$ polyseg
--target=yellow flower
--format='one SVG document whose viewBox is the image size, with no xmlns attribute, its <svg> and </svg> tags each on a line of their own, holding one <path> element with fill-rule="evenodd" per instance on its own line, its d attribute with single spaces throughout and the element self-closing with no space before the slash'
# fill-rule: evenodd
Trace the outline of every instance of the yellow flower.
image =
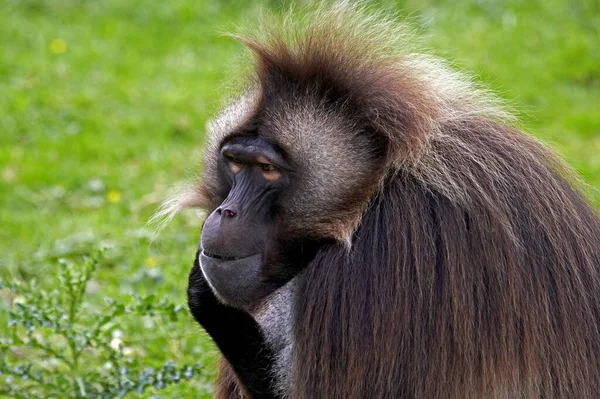
<svg viewBox="0 0 600 399">
<path fill-rule="evenodd" d="M 144 260 L 144 264 L 145 266 L 150 268 L 155 266 L 158 265 L 159 262 L 157 257 L 151 256 L 149 257 L 148 257 Z"/>
<path fill-rule="evenodd" d="M 65 40 L 60 38 L 56 38 L 51 41 L 50 46 L 50 51 L 54 54 L 64 54 L 67 50 L 67 45 Z"/>
<path fill-rule="evenodd" d="M 109 202 L 114 203 L 119 203 L 121 200 L 121 194 L 119 190 L 113 189 L 107 193 L 107 198 Z"/>
</svg>

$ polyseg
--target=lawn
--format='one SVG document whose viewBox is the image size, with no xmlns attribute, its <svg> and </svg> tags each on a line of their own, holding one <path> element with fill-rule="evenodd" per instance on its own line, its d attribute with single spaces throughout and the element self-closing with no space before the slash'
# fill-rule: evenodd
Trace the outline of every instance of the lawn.
<svg viewBox="0 0 600 399">
<path fill-rule="evenodd" d="M 111 247 L 88 287 L 89 307 L 101 303 L 104 296 L 122 298 L 136 292 L 184 305 L 186 281 L 200 233 L 202 219 L 193 210 L 177 216 L 155 240 L 146 223 L 173 184 L 196 174 L 201 169 L 205 124 L 227 97 L 227 83 L 244 53 L 242 46 L 219 33 L 252 24 L 262 7 L 280 10 L 286 7 L 275 1 L 27 0 L 0 0 L 0 278 L 26 281 L 37 280 L 41 287 L 51 288 L 57 258 L 77 260 L 103 246 Z M 594 0 L 521 0 L 493 1 L 408 0 L 395 5 L 423 36 L 424 45 L 485 82 L 515 109 L 525 129 L 560 153 L 590 187 L 588 196 L 600 206 L 600 178 L 600 3 Z M 188 315 L 171 324 L 160 318 L 125 320 L 118 327 L 126 340 L 150 366 L 172 360 L 177 364 L 200 362 L 206 371 L 203 376 L 156 393 L 165 398 L 208 396 L 217 352 Z M 8 320 L 7 312 L 14 298 L 0 290 L 0 336 Z M 154 392 L 148 391 L 138 397 L 149 397 Z"/>
</svg>

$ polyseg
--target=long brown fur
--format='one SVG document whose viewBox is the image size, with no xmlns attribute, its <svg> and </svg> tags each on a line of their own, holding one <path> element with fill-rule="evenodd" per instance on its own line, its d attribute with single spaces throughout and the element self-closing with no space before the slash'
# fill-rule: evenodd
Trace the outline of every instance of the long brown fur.
<svg viewBox="0 0 600 399">
<path fill-rule="evenodd" d="M 248 394 L 240 383 L 235 373 L 227 361 L 222 357 L 219 361 L 218 380 L 216 384 L 214 396 L 216 398 L 239 399 L 245 399 L 249 397 Z"/>
<path fill-rule="evenodd" d="M 343 3 L 312 14 L 295 24 L 291 20 L 260 35 L 242 39 L 256 56 L 256 73 L 234 116 L 230 110 L 213 124 L 203 189 L 206 198 L 215 198 L 216 177 L 212 174 L 219 144 L 249 121 L 258 119 L 267 127 L 268 135 L 291 159 L 306 160 L 293 213 L 289 213 L 290 235 L 308 231 L 335 239 L 340 243 L 322 248 L 301 276 L 292 309 L 292 354 L 286 396 L 293 398 L 600 398 L 600 217 L 573 186 L 575 180 L 567 167 L 542 145 L 509 125 L 510 116 L 489 95 L 437 59 L 415 52 L 403 31 L 383 16 L 366 12 L 359 6 Z M 218 397 L 235 397 L 227 370 L 219 382 Z"/>
</svg>

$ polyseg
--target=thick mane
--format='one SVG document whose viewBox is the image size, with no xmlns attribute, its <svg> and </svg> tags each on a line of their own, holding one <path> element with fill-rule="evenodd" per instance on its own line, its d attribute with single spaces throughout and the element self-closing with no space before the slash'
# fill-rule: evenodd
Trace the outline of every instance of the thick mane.
<svg viewBox="0 0 600 399">
<path fill-rule="evenodd" d="M 351 254 L 335 246 L 321 252 L 307 270 L 296 300 L 293 397 L 312 398 L 318 386 L 319 397 L 505 398 L 595 398 L 600 396 L 600 335 L 597 324 L 600 319 L 600 224 L 596 215 L 563 180 L 521 148 L 517 153 L 506 136 L 516 134 L 492 122 L 475 120 L 462 123 L 458 131 L 448 130 L 448 135 L 484 135 L 485 140 L 468 140 L 470 150 L 496 154 L 505 168 L 500 181 L 481 164 L 464 157 L 461 151 L 445 165 L 454 172 L 473 176 L 463 187 L 473 197 L 470 205 L 462 205 L 407 172 L 389 176 L 377 197 L 373 199 L 354 238 Z M 377 391 L 361 381 L 377 381 Z"/>
</svg>

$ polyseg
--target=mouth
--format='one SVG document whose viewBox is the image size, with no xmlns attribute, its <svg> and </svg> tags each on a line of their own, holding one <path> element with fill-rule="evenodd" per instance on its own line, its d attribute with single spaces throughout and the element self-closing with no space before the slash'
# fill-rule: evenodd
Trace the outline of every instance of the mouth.
<svg viewBox="0 0 600 399">
<path fill-rule="evenodd" d="M 255 255 L 246 256 L 242 257 L 227 256 L 219 254 L 218 254 L 204 250 L 202 250 L 202 255 L 203 255 L 210 258 L 223 261 L 232 261 L 244 259 L 248 258 Z"/>
<path fill-rule="evenodd" d="M 203 250 L 200 255 L 199 259 L 199 265 L 206 280 L 218 299 L 223 303 L 230 306 L 241 308 L 251 301 L 251 297 L 261 285 L 262 279 L 261 275 L 262 267 L 262 255 L 256 254 L 245 257 L 234 257 L 217 254 Z"/>
</svg>

